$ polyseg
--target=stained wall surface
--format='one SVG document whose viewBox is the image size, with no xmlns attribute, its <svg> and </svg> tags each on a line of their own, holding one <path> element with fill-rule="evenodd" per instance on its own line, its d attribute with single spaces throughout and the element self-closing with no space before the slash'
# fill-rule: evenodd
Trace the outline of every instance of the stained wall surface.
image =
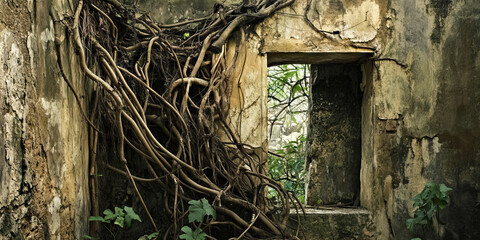
<svg viewBox="0 0 480 240">
<path fill-rule="evenodd" d="M 262 22 L 254 29 L 244 35 L 246 42 L 241 44 L 239 50 L 245 62 L 235 70 L 232 86 L 231 122 L 243 122 L 237 126 L 243 140 L 262 149 L 266 149 L 266 65 L 286 62 L 322 64 L 327 63 L 362 62 L 363 81 L 359 87 L 363 90 L 362 111 L 362 153 L 360 176 L 360 205 L 372 212 L 377 231 L 377 239 L 409 239 L 416 236 L 423 237 L 421 232 L 410 233 L 405 226 L 406 219 L 412 216 L 412 197 L 421 191 L 427 182 L 443 183 L 452 188 L 450 205 L 440 215 L 446 226 L 435 225 L 435 230 L 442 239 L 476 239 L 480 234 L 480 166 L 480 15 L 480 2 L 473 0 L 456 1 L 450 0 L 400 1 L 372 0 L 297 0 L 294 4 Z M 24 2 L 2 1 L 0 5 L 0 99 L 0 187 L 0 238 L 9 239 L 21 236 L 26 239 L 78 239 L 86 230 L 88 211 L 87 180 L 88 140 L 85 125 L 73 96 L 59 75 L 54 48 L 55 36 L 67 36 L 58 20 L 73 13 L 74 3 L 66 1 L 28 1 Z M 67 39 L 60 38 L 67 68 L 66 72 L 82 96 L 86 96 L 82 76 L 75 59 L 70 59 L 74 49 Z M 167 10 L 165 23 L 174 22 L 189 9 L 195 8 L 195 0 Z M 243 35 L 238 32 L 229 44 L 228 54 L 232 54 Z M 154 5 L 153 0 L 149 11 L 164 11 L 165 6 Z M 172 0 L 171 6 L 178 4 Z"/>
<path fill-rule="evenodd" d="M 376 226 L 378 239 L 408 239 L 418 236 L 429 240 L 435 233 L 442 239 L 475 239 L 480 236 L 479 207 L 480 197 L 478 181 L 480 177 L 480 92 L 479 17 L 480 3 L 476 1 L 406 1 L 396 2 L 383 0 L 359 1 L 299 1 L 264 21 L 248 37 L 247 57 L 251 60 L 244 66 L 241 84 L 245 84 L 243 103 L 266 117 L 266 93 L 257 89 L 266 82 L 266 74 L 262 71 L 264 64 L 290 63 L 325 63 L 362 62 L 363 80 L 359 87 L 363 91 L 362 110 L 362 155 L 360 175 L 360 205 L 372 211 Z M 435 224 L 433 230 L 425 235 L 419 230 L 413 233 L 407 230 L 405 223 L 408 218 L 413 216 L 412 197 L 421 192 L 427 182 L 443 183 L 454 189 L 450 194 L 452 203 L 439 215 L 446 225 Z M 242 118 L 242 130 L 245 140 L 254 135 L 253 141 L 258 144 L 263 142 L 258 137 L 266 140 L 264 131 L 265 118 L 245 114 Z"/>
<path fill-rule="evenodd" d="M 60 0 L 56 1 L 0 1 L 0 239 L 78 239 L 87 232 L 87 221 L 89 210 L 87 182 L 88 156 L 88 137 L 87 128 L 74 97 L 61 75 L 58 67 L 55 41 L 59 45 L 65 74 L 73 84 L 85 107 L 88 99 L 88 88 L 74 56 L 74 49 L 66 33 L 65 26 L 58 21 L 73 14 L 73 2 Z"/>
<path fill-rule="evenodd" d="M 480 2 L 474 0 L 456 1 L 451 0 L 399 1 L 377 0 L 297 0 L 293 4 L 260 23 L 254 30 L 244 34 L 237 33 L 228 46 L 230 57 L 237 50 L 240 54 L 240 65 L 232 77 L 231 121 L 235 123 L 243 141 L 266 151 L 266 126 L 267 114 L 266 65 L 286 63 L 307 63 L 314 64 L 337 63 L 354 63 L 361 64 L 363 79 L 359 87 L 363 93 L 361 112 L 361 142 L 360 205 L 372 211 L 377 231 L 377 239 L 409 239 L 414 237 L 433 238 L 429 233 L 425 236 L 419 231 L 411 233 L 406 229 L 405 222 L 413 213 L 411 198 L 420 192 L 427 182 L 443 183 L 454 189 L 451 193 L 451 204 L 440 215 L 446 226 L 435 225 L 434 232 L 444 239 L 476 239 L 480 234 L 480 192 L 480 66 L 480 20 Z M 237 45 L 244 36 L 247 43 Z"/>
</svg>

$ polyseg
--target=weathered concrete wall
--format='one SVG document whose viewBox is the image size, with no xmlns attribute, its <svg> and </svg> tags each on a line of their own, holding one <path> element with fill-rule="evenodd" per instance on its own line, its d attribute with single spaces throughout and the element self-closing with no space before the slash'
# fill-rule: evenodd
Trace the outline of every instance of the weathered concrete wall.
<svg viewBox="0 0 480 240">
<path fill-rule="evenodd" d="M 88 202 L 87 179 L 88 149 L 88 138 L 86 126 L 73 95 L 59 73 L 54 41 L 57 35 L 60 39 L 65 71 L 80 95 L 85 98 L 85 88 L 84 79 L 75 60 L 73 47 L 66 35 L 64 26 L 58 20 L 73 14 L 70 1 L 1 1 L 0 6 L 0 194 L 0 239 L 78 239 L 87 232 Z"/>
<path fill-rule="evenodd" d="M 164 0 L 160 1 L 150 0 L 119 0 L 128 5 L 137 7 L 143 11 L 148 11 L 151 17 L 162 24 L 169 24 L 202 17 L 207 17 L 213 13 L 214 5 L 217 4 L 229 5 L 242 3 L 242 0 L 194 0 L 196 1 L 189 0 Z"/>
<path fill-rule="evenodd" d="M 377 0 L 312 0 L 307 15 L 314 27 L 310 26 L 303 17 L 307 7 L 307 0 L 297 0 L 293 5 L 259 24 L 247 37 L 247 41 L 239 51 L 242 67 L 237 68 L 232 84 L 232 122 L 240 122 L 236 127 L 244 141 L 258 147 L 266 148 L 266 65 L 285 62 L 322 64 L 361 61 L 375 52 L 374 60 L 362 65 L 364 76 L 363 82 L 362 123 L 361 205 L 371 210 L 377 231 L 377 239 L 408 239 L 421 233 L 408 233 L 404 222 L 412 213 L 411 198 L 422 190 L 425 183 L 430 181 L 441 182 L 452 188 L 452 204 L 440 214 L 447 226 L 437 228 L 443 239 L 473 239 L 480 234 L 479 209 L 480 193 L 480 85 L 479 22 L 480 2 L 473 0 L 455 1 L 451 0 L 399 1 Z M 4 1 L 0 3 L 0 99 L 0 112 L 0 236 L 6 239 L 18 237 L 29 239 L 55 238 L 66 239 L 77 238 L 85 232 L 87 209 L 86 185 L 87 144 L 85 126 L 72 95 L 59 75 L 54 50 L 55 32 L 63 33 L 60 22 L 53 21 L 72 14 L 73 3 L 61 0 L 28 2 Z M 74 49 L 66 38 L 63 45 L 67 75 L 83 97 L 85 89 L 75 59 L 69 58 Z M 190 9 L 179 3 L 179 13 L 164 13 L 166 22 L 173 22 Z M 232 39 L 227 55 L 232 56 L 235 49 Z M 146 5 L 153 12 L 166 6 Z"/>
<path fill-rule="evenodd" d="M 362 204 L 376 212 L 378 227 L 382 233 L 402 239 L 412 236 L 404 227 L 405 220 L 409 217 L 412 211 L 411 198 L 421 191 L 426 182 L 444 183 L 454 189 L 451 195 L 451 205 L 441 215 L 443 221 L 448 222 L 445 227 L 436 228 L 444 239 L 474 239 L 480 236 L 480 222 L 477 217 L 480 212 L 478 205 L 480 198 L 478 181 L 480 177 L 480 113 L 479 52 L 480 27 L 479 20 L 480 3 L 476 1 L 432 1 L 423 2 L 411 1 L 391 3 L 387 5 L 381 35 L 384 47 L 380 48 L 383 58 L 395 59 L 398 63 L 389 60 L 377 61 L 375 65 L 377 79 L 373 82 L 374 100 L 374 111 L 372 120 L 374 126 L 373 159 L 365 159 L 365 164 L 362 169 L 362 179 L 366 184 L 362 185 Z M 416 236 L 423 235 L 417 231 Z M 386 222 L 391 223 L 387 228 Z"/>
<path fill-rule="evenodd" d="M 480 198 L 478 181 L 480 177 L 480 135 L 479 122 L 480 116 L 479 61 L 479 17 L 480 3 L 472 0 L 460 1 L 405 1 L 395 2 L 383 0 L 369 1 L 312 1 L 307 16 L 316 28 L 308 25 L 303 17 L 308 1 L 298 0 L 293 5 L 261 23 L 249 36 L 247 58 L 255 59 L 248 54 L 253 54 L 262 59 L 266 55 L 267 64 L 284 63 L 334 63 L 361 60 L 370 52 L 376 53 L 371 61 L 362 65 L 364 77 L 360 86 L 363 90 L 362 113 L 362 162 L 360 175 L 361 187 L 361 205 L 372 211 L 377 230 L 377 239 L 406 239 L 416 236 L 424 237 L 420 232 L 410 233 L 405 226 L 406 219 L 412 216 L 413 210 L 410 199 L 421 191 L 427 182 L 444 183 L 455 190 L 451 193 L 452 204 L 440 214 L 447 226 L 435 227 L 442 239 L 473 239 L 479 235 L 480 224 L 478 219 Z M 256 134 L 255 143 L 261 143 L 265 130 L 261 126 L 265 122 L 253 122 L 265 119 L 245 114 L 242 124 L 242 132 Z M 247 63 L 251 66 L 243 71 L 247 74 L 240 83 L 254 83 L 260 79 L 266 83 L 266 78 L 262 70 L 264 60 Z M 244 104 L 266 116 L 266 109 L 260 108 L 264 100 L 255 102 L 259 96 L 265 96 L 264 89 L 254 89 L 243 95 L 251 104 Z M 427 234 L 426 239 L 433 237 Z"/>
</svg>

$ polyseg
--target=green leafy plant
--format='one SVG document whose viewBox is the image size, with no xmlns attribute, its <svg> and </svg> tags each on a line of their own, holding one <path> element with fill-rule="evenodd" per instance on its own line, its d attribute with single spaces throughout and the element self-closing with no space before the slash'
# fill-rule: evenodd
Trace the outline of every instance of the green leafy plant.
<svg viewBox="0 0 480 240">
<path fill-rule="evenodd" d="M 309 84 L 309 65 L 292 64 L 272 66 L 268 70 L 268 82 L 269 136 L 271 152 L 268 160 L 269 176 L 281 184 L 286 190 L 294 193 L 303 204 L 305 197 L 304 191 L 306 174 L 304 170 L 305 158 L 305 136 L 301 133 L 305 133 L 307 117 Z M 268 188 L 268 194 L 269 198 L 276 200 L 279 194 L 274 188 Z M 282 136 L 287 136 L 295 132 L 302 134 L 296 140 L 284 140 Z M 275 132 L 274 136 L 274 126 L 277 126 Z M 280 130 L 280 136 L 277 135 Z"/>
<path fill-rule="evenodd" d="M 107 209 L 103 211 L 104 216 L 90 216 L 88 220 L 91 221 L 98 221 L 104 223 L 109 223 L 113 222 L 113 224 L 121 228 L 127 227 L 128 228 L 130 227 L 133 220 L 137 221 L 142 222 L 141 218 L 135 212 L 132 207 L 124 206 L 124 208 L 115 207 L 114 210 Z M 144 237 L 151 239 L 155 238 L 159 233 L 153 233 Z M 97 240 L 99 239 L 88 235 L 83 235 L 82 238 L 86 239 Z M 110 231 L 112 235 L 114 234 Z"/>
<path fill-rule="evenodd" d="M 146 236 L 149 240 L 153 239 L 159 235 L 157 234 L 159 233 L 156 232 L 152 233 Z"/>
<path fill-rule="evenodd" d="M 196 222 L 202 223 L 205 217 L 211 216 L 214 219 L 216 219 L 216 212 L 207 199 L 203 198 L 199 200 L 192 200 L 188 202 L 190 206 L 188 210 L 189 212 L 188 217 L 189 223 Z M 192 240 L 204 240 L 207 234 L 203 232 L 201 228 L 192 229 L 188 226 L 183 226 L 180 230 L 184 233 L 178 237 L 181 239 Z"/>
<path fill-rule="evenodd" d="M 150 240 L 154 239 L 159 235 L 157 234 L 159 233 L 156 232 L 152 233 L 148 235 L 144 235 L 137 240 L 148 240 L 146 239 Z"/>
<path fill-rule="evenodd" d="M 195 221 L 202 223 L 205 216 L 209 215 L 216 219 L 216 213 L 212 206 L 209 203 L 205 198 L 200 199 L 202 200 L 192 200 L 188 202 L 190 206 L 189 207 L 189 213 L 188 218 L 190 223 L 191 223 Z"/>
<path fill-rule="evenodd" d="M 93 240 L 97 240 L 99 239 L 88 235 L 83 235 L 82 238 L 85 239 Z"/>
<path fill-rule="evenodd" d="M 132 220 L 136 220 L 140 222 L 142 222 L 142 221 L 138 215 L 134 212 L 133 208 L 125 206 L 123 209 L 115 206 L 114 211 L 113 211 L 109 209 L 104 210 L 103 214 L 105 215 L 103 216 L 90 216 L 88 220 L 91 221 L 99 221 L 105 223 L 110 223 L 113 221 L 115 225 L 117 225 L 123 229 L 126 224 L 127 228 L 131 226 Z"/>
<path fill-rule="evenodd" d="M 306 172 L 304 171 L 305 157 L 305 144 L 306 138 L 301 134 L 295 141 L 291 141 L 284 146 L 279 150 L 276 151 L 278 155 L 269 155 L 269 173 L 272 178 L 280 182 L 287 191 L 291 191 L 295 193 L 301 201 L 304 200 L 305 190 L 305 178 Z M 275 197 L 277 193 L 272 189 L 269 193 L 271 197 Z M 283 157 L 279 156 L 283 155 Z"/>
<path fill-rule="evenodd" d="M 439 224 L 444 224 L 440 219 L 439 215 L 439 211 L 447 207 L 450 203 L 450 199 L 447 193 L 452 190 L 452 189 L 443 184 L 427 183 L 425 187 L 421 193 L 412 198 L 413 205 L 416 209 L 414 212 L 414 217 L 407 220 L 406 223 L 407 228 L 411 231 L 413 231 L 414 227 L 419 225 L 424 226 L 431 227 L 435 218 Z"/>
<path fill-rule="evenodd" d="M 207 234 L 203 232 L 200 228 L 197 228 L 194 232 L 190 227 L 186 226 L 183 226 L 181 229 L 184 234 L 180 235 L 180 239 L 191 240 L 204 240 L 207 235 Z"/>
</svg>

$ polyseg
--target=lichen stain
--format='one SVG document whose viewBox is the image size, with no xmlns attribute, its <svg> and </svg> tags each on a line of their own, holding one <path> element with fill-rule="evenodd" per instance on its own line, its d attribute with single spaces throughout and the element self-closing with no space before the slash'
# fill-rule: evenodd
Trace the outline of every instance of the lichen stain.
<svg viewBox="0 0 480 240">
<path fill-rule="evenodd" d="M 447 17 L 450 9 L 450 7 L 453 1 L 451 0 L 430 0 L 429 10 L 430 9 L 434 10 L 435 16 L 435 25 L 431 35 L 430 38 L 432 42 L 437 44 L 440 43 L 442 37 L 445 17 L 446 18 Z"/>
</svg>

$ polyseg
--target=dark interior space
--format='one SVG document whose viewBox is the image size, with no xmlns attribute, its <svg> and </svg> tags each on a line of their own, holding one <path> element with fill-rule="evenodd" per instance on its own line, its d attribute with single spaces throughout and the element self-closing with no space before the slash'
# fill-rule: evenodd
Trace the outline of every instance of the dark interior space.
<svg viewBox="0 0 480 240">
<path fill-rule="evenodd" d="M 309 102 L 309 117 L 307 145 L 306 167 L 308 171 L 307 200 L 307 205 L 359 205 L 360 179 L 361 153 L 361 109 L 362 93 L 360 89 L 360 84 L 362 80 L 362 72 L 359 64 L 324 64 L 311 66 L 311 92 Z"/>
</svg>

